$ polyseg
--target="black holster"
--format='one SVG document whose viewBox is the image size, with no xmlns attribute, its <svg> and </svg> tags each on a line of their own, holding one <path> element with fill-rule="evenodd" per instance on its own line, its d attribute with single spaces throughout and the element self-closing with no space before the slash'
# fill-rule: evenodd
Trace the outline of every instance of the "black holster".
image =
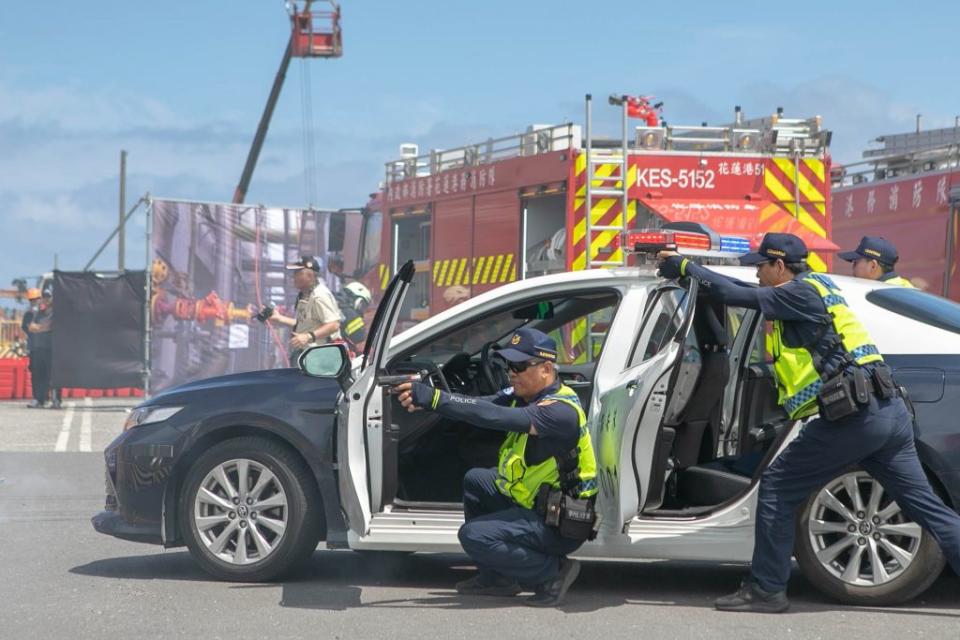
<svg viewBox="0 0 960 640">
<path fill-rule="evenodd" d="M 557 528 L 561 536 L 565 538 L 583 541 L 595 539 L 601 519 L 595 508 L 595 495 L 588 498 L 577 498 L 567 495 L 560 489 L 556 489 L 547 484 L 541 484 L 535 504 L 536 511 L 544 518 L 545 525 Z"/>
<path fill-rule="evenodd" d="M 873 374 L 869 374 L 863 367 L 854 366 L 840 371 L 833 376 L 825 380 L 818 394 L 817 399 L 821 417 L 831 421 L 836 421 L 856 413 L 864 406 L 869 404 L 870 397 L 876 385 L 872 379 L 880 367 L 875 367 Z M 889 376 L 889 369 L 884 368 Z"/>
</svg>

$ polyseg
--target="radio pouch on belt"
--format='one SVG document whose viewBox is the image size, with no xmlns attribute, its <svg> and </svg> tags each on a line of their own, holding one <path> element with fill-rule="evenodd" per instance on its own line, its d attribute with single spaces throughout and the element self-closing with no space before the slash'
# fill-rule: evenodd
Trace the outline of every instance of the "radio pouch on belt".
<svg viewBox="0 0 960 640">
<path fill-rule="evenodd" d="M 835 421 L 853 414 L 859 410 L 854 394 L 853 385 L 848 377 L 841 371 L 824 382 L 817 396 L 817 400 L 821 416 L 830 421 Z"/>
<path fill-rule="evenodd" d="M 897 395 L 897 386 L 893 378 L 891 370 L 888 366 L 881 364 L 877 364 L 873 369 L 872 375 L 876 393 L 880 398 L 885 400 L 890 399 Z"/>
</svg>

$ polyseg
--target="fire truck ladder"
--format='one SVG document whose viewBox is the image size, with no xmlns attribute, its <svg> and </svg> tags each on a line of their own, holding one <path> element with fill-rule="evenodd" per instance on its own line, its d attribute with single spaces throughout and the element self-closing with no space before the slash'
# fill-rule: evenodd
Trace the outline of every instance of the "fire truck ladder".
<svg viewBox="0 0 960 640">
<path fill-rule="evenodd" d="M 621 105 L 622 111 L 622 135 L 621 148 L 617 150 L 606 149 L 595 151 L 593 147 L 592 128 L 592 94 L 586 94 L 585 99 L 586 154 L 585 228 L 586 268 L 626 266 L 626 253 L 619 250 L 620 259 L 603 258 L 594 252 L 593 245 L 597 234 L 613 232 L 618 241 L 613 245 L 618 247 L 627 230 L 628 190 L 627 174 L 629 169 L 627 104 L 624 97 Z M 613 198 L 618 199 L 621 207 L 619 216 L 614 219 L 620 224 L 605 225 L 595 224 L 593 213 L 595 207 L 600 201 Z M 596 169 L 599 165 L 612 165 L 620 167 L 607 175 L 599 175 Z"/>
</svg>

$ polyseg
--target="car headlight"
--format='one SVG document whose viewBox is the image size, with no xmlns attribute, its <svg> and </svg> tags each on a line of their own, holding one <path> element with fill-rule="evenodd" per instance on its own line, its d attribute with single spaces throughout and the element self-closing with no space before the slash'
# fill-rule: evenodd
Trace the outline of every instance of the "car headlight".
<svg viewBox="0 0 960 640">
<path fill-rule="evenodd" d="M 183 409 L 183 406 L 149 406 L 135 408 L 128 416 L 122 429 L 126 431 L 132 428 L 149 424 L 165 421 Z"/>
</svg>

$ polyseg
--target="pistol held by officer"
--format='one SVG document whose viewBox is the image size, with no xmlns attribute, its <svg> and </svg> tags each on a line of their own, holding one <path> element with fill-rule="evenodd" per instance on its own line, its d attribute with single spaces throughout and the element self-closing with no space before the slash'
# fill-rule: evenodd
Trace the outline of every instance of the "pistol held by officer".
<svg viewBox="0 0 960 640">
<path fill-rule="evenodd" d="M 861 321 L 852 312 L 835 281 L 825 274 L 812 273 L 807 264 L 808 249 L 800 238 L 791 234 L 766 233 L 757 251 L 740 257 L 741 265 L 756 266 L 760 288 L 721 275 L 672 251 L 659 254 L 661 276 L 669 278 L 689 277 L 697 280 L 706 294 L 729 305 L 759 310 L 766 321 L 772 321 L 771 347 L 780 403 L 792 420 L 811 418 L 800 433 L 762 473 L 756 515 L 756 534 L 750 574 L 737 591 L 714 602 L 719 610 L 777 613 L 789 608 L 786 592 L 794 543 L 796 507 L 838 473 L 859 463 L 938 542 L 952 568 L 960 573 L 960 516 L 942 502 L 932 490 L 916 453 L 912 420 L 890 370 Z"/>
<path fill-rule="evenodd" d="M 492 396 L 480 398 L 446 392 L 419 382 L 404 382 L 392 388 L 407 411 L 428 410 L 482 428 L 505 432 L 497 469 L 473 468 L 464 478 L 464 503 L 465 523 L 458 534 L 462 547 L 478 566 L 477 575 L 456 585 L 457 592 L 466 595 L 514 596 L 531 586 L 535 593 L 525 602 L 532 606 L 558 606 L 579 573 L 579 562 L 566 558 L 586 540 L 596 523 L 593 503 L 596 492 L 596 463 L 584 412 L 574 391 L 560 382 L 556 369 L 557 353 L 555 340 L 538 330 L 522 327 L 511 336 L 507 346 L 496 352 L 505 361 L 511 386 Z M 560 514 L 578 509 L 586 528 L 567 523 Z M 545 506 L 551 498 L 557 507 L 552 513 Z"/>
</svg>

